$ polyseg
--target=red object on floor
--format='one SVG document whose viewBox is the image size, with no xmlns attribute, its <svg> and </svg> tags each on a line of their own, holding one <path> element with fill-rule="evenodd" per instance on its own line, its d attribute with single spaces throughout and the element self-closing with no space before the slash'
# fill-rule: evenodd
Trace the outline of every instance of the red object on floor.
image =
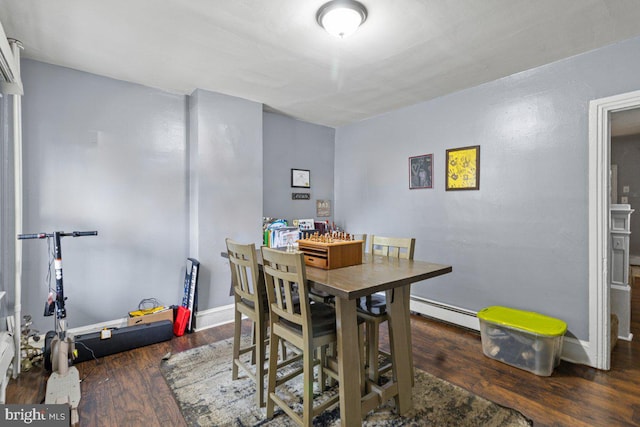
<svg viewBox="0 0 640 427">
<path fill-rule="evenodd" d="M 190 317 L 190 310 L 185 307 L 179 306 L 177 312 L 176 317 L 173 328 L 174 335 L 179 337 L 183 335 Z"/>
</svg>

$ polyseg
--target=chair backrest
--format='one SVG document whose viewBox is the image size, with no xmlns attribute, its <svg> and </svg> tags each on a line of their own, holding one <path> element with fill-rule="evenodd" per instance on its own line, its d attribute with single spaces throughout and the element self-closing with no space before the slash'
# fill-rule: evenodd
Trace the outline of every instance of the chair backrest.
<svg viewBox="0 0 640 427">
<path fill-rule="evenodd" d="M 263 269 L 270 314 L 272 322 L 277 323 L 281 318 L 300 326 L 305 334 L 311 333 L 311 322 L 304 256 L 302 252 L 289 253 L 274 249 L 262 247 Z"/>
<path fill-rule="evenodd" d="M 415 245 L 415 238 L 400 238 L 386 237 L 371 235 L 369 239 L 369 253 L 383 256 L 407 259 L 413 260 Z"/>
<path fill-rule="evenodd" d="M 264 287 L 258 265 L 255 244 L 241 244 L 232 240 L 227 237 L 226 243 L 228 254 L 235 299 L 237 303 L 243 300 L 246 302 L 251 302 L 258 312 L 267 309 L 263 307 L 264 295 Z"/>
</svg>

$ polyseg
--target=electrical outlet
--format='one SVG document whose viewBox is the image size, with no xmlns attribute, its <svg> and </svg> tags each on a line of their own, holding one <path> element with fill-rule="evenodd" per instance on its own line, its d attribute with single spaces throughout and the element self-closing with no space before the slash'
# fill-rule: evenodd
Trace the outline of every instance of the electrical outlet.
<svg viewBox="0 0 640 427">
<path fill-rule="evenodd" d="M 622 196 L 621 199 L 621 203 L 624 204 L 628 204 L 628 197 L 624 196 Z"/>
<path fill-rule="evenodd" d="M 630 187 L 628 186 L 623 186 L 623 193 L 625 193 L 625 194 L 630 192 Z"/>
</svg>

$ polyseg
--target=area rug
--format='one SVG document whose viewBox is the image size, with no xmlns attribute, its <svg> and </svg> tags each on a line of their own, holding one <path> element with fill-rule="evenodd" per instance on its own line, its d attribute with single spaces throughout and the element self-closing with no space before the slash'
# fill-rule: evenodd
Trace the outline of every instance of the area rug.
<svg viewBox="0 0 640 427">
<path fill-rule="evenodd" d="M 229 339 L 189 350 L 166 357 L 161 363 L 161 371 L 177 402 L 188 426 L 252 426 L 287 427 L 296 425 L 289 417 L 276 407 L 275 417 L 266 420 L 266 410 L 255 405 L 255 383 L 246 377 L 233 381 L 231 377 L 232 341 Z M 405 416 L 399 416 L 395 411 L 393 399 L 366 416 L 362 426 L 453 426 L 457 427 L 472 426 L 531 426 L 532 422 L 517 411 L 500 406 L 416 368 L 415 385 L 413 389 L 413 409 Z M 291 386 L 284 385 L 278 389 L 278 394 L 292 404 L 300 414 L 303 408 L 299 397 L 302 380 L 300 375 L 298 382 L 290 380 Z M 314 426 L 340 426 L 339 408 L 335 407 L 314 419 Z M 316 402 L 324 400 L 338 392 L 335 388 L 315 395 Z"/>
</svg>

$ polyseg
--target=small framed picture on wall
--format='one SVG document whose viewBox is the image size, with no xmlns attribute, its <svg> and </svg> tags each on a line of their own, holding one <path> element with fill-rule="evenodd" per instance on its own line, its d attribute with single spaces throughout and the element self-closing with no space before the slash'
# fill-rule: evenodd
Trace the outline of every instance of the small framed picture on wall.
<svg viewBox="0 0 640 427">
<path fill-rule="evenodd" d="M 295 169 L 291 169 L 291 187 L 300 188 L 310 188 L 310 170 Z"/>
<path fill-rule="evenodd" d="M 427 154 L 425 155 L 415 156 L 409 158 L 409 189 L 418 189 L 433 188 L 433 154 Z"/>
</svg>

